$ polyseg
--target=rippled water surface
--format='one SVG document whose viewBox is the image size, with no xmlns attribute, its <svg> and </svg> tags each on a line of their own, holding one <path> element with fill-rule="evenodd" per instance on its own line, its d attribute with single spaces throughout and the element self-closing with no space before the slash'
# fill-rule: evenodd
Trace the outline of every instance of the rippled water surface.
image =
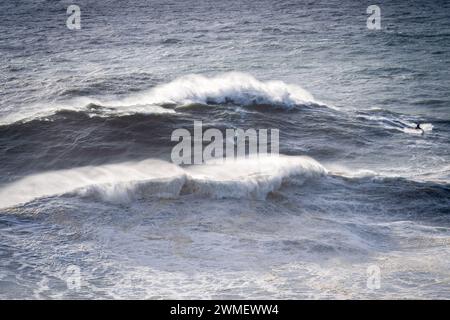
<svg viewBox="0 0 450 320">
<path fill-rule="evenodd" d="M 81 30 L 68 30 L 66 9 L 73 1 L 31 1 L 2 1 L 0 7 L 1 96 L 0 100 L 0 298 L 44 299 L 49 298 L 255 298 L 325 299 L 348 298 L 450 298 L 450 53 L 450 7 L 447 1 L 412 3 L 404 1 L 380 1 L 382 30 L 367 30 L 367 4 L 350 1 L 331 3 L 320 1 L 76 1 L 81 10 Z M 246 158 L 219 164 L 181 167 L 171 163 L 172 131 L 179 128 L 192 129 L 194 121 L 202 120 L 204 128 L 280 129 L 280 157 Z M 371 287 L 371 270 L 380 270 L 379 288 Z"/>
</svg>

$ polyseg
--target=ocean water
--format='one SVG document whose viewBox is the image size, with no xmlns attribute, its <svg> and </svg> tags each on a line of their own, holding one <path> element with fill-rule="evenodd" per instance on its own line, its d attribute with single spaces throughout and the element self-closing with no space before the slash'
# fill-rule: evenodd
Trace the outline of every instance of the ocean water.
<svg viewBox="0 0 450 320">
<path fill-rule="evenodd" d="M 30 299 L 113 298 L 160 299 L 164 298 L 273 299 L 450 298 L 450 2 L 377 1 L 381 9 L 381 30 L 369 30 L 366 25 L 368 2 L 346 1 L 100 1 L 76 0 L 81 10 L 81 30 L 68 30 L 66 9 L 73 1 L 22 0 L 0 2 L 0 298 Z M 205 128 L 280 129 L 280 157 L 240 158 L 220 164 L 177 166 L 171 162 L 171 133 L 180 127 L 191 130 L 195 120 L 202 120 Z"/>
</svg>

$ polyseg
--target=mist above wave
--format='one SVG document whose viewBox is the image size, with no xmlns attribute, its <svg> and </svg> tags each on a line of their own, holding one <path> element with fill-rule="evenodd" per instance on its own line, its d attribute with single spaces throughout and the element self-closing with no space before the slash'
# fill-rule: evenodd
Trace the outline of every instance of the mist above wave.
<svg viewBox="0 0 450 320">
<path fill-rule="evenodd" d="M 171 163 L 153 159 L 136 162 L 98 166 L 90 166 L 42 173 L 29 176 L 8 185 L 0 189 L 0 207 L 9 207 L 29 202 L 39 198 L 69 194 L 86 197 L 94 197 L 101 200 L 116 203 L 123 203 L 151 196 L 176 197 L 183 193 L 191 193 L 214 198 L 248 198 L 263 199 L 271 192 L 280 188 L 283 182 L 290 179 L 302 184 L 306 179 L 326 174 L 325 168 L 312 158 L 300 156 L 266 156 L 261 157 L 226 160 L 223 164 L 216 163 L 182 168 Z"/>
</svg>

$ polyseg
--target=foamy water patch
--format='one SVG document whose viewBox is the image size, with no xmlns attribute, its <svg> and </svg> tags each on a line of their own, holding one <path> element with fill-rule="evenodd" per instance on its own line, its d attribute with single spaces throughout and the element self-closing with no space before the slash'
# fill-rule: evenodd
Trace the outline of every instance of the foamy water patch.
<svg viewBox="0 0 450 320">
<path fill-rule="evenodd" d="M 431 132 L 434 126 L 430 123 L 421 123 L 403 119 L 400 116 L 396 117 L 392 115 L 390 116 L 380 115 L 376 115 L 358 114 L 358 118 L 376 122 L 382 126 L 386 129 L 400 131 L 409 134 L 417 135 L 421 135 L 427 132 Z"/>
</svg>

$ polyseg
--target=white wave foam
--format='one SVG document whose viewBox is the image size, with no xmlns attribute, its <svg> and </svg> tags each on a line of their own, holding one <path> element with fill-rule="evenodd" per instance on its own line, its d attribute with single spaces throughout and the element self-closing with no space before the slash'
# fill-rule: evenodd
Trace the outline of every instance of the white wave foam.
<svg viewBox="0 0 450 320">
<path fill-rule="evenodd" d="M 414 126 L 407 128 L 402 128 L 401 131 L 402 131 L 409 134 L 416 134 L 420 135 L 426 132 L 431 132 L 433 129 L 433 125 L 430 123 L 422 123 L 424 124 L 420 124 L 420 129 L 415 128 L 415 124 L 411 124 Z"/>
<path fill-rule="evenodd" d="M 264 199 L 268 193 L 272 192 L 280 188 L 283 182 L 287 180 L 303 183 L 306 179 L 316 176 L 321 175 L 326 173 L 325 168 L 312 158 L 295 156 L 291 157 L 283 156 L 269 156 L 265 157 L 258 157 L 228 161 L 222 164 L 212 164 L 200 166 L 194 166 L 188 169 L 189 177 L 184 188 L 189 192 L 205 195 L 215 198 L 247 198 Z"/>
<path fill-rule="evenodd" d="M 97 166 L 89 166 L 71 169 L 46 172 L 29 176 L 15 182 L 0 189 L 0 207 L 5 207 L 28 202 L 34 199 L 49 196 L 66 194 L 78 190 L 80 194 L 89 194 L 96 185 L 99 196 L 112 201 L 124 199 L 136 182 L 154 179 L 153 180 L 175 178 L 184 174 L 183 170 L 167 162 L 155 160 L 147 160 L 147 161 Z"/>
<path fill-rule="evenodd" d="M 177 79 L 169 83 L 158 86 L 146 92 L 130 97 L 119 102 L 119 105 L 125 106 L 149 104 L 172 104 L 181 105 L 214 103 L 215 104 L 231 102 L 241 105 L 250 105 L 259 104 L 278 105 L 286 107 L 290 107 L 301 104 L 316 102 L 311 94 L 299 86 L 285 83 L 281 81 L 271 81 L 263 82 L 256 79 L 252 76 L 248 74 L 236 72 L 231 72 L 212 77 L 208 77 L 200 75 L 188 75 Z"/>
<path fill-rule="evenodd" d="M 422 123 L 424 124 L 420 124 L 420 127 L 425 131 L 432 131 L 433 129 L 433 125 L 430 123 Z"/>
<path fill-rule="evenodd" d="M 431 132 L 433 129 L 433 125 L 430 123 L 420 123 L 420 129 L 416 129 L 417 123 L 411 121 L 405 120 L 399 117 L 398 118 L 380 115 L 367 115 L 359 114 L 358 117 L 369 120 L 377 122 L 387 129 L 397 130 L 409 134 L 416 134 L 420 135 L 426 132 Z"/>
<path fill-rule="evenodd" d="M 86 106 L 92 104 L 107 107 L 94 115 L 98 116 L 125 115 L 140 113 L 149 114 L 174 113 L 174 110 L 161 107 L 161 105 L 173 104 L 179 107 L 194 104 L 217 104 L 230 102 L 245 106 L 257 104 L 275 105 L 288 108 L 298 105 L 310 103 L 318 103 L 311 94 L 297 85 L 289 84 L 279 81 L 260 81 L 248 74 L 236 72 L 232 72 L 210 77 L 194 74 L 181 77 L 165 84 L 159 85 L 149 90 L 120 99 L 114 98 L 102 98 L 80 97 L 67 102 L 34 105 L 22 108 L 20 112 L 7 115 L 0 119 L 0 126 L 20 121 L 28 121 L 38 118 L 48 117 L 61 110 L 86 111 Z"/>
<path fill-rule="evenodd" d="M 311 158 L 298 156 L 267 156 L 265 157 L 231 160 L 221 164 L 208 164 L 183 168 L 167 162 L 158 160 L 150 160 L 92 167 L 92 166 L 43 173 L 29 176 L 0 189 L 0 207 L 9 207 L 44 197 L 75 193 L 81 196 L 93 196 L 102 200 L 117 203 L 127 202 L 148 196 L 176 197 L 182 192 L 191 193 L 218 198 L 249 198 L 264 199 L 268 193 L 278 189 L 284 181 L 290 179 L 300 183 L 311 177 L 325 174 L 326 170 L 317 162 Z"/>
</svg>

